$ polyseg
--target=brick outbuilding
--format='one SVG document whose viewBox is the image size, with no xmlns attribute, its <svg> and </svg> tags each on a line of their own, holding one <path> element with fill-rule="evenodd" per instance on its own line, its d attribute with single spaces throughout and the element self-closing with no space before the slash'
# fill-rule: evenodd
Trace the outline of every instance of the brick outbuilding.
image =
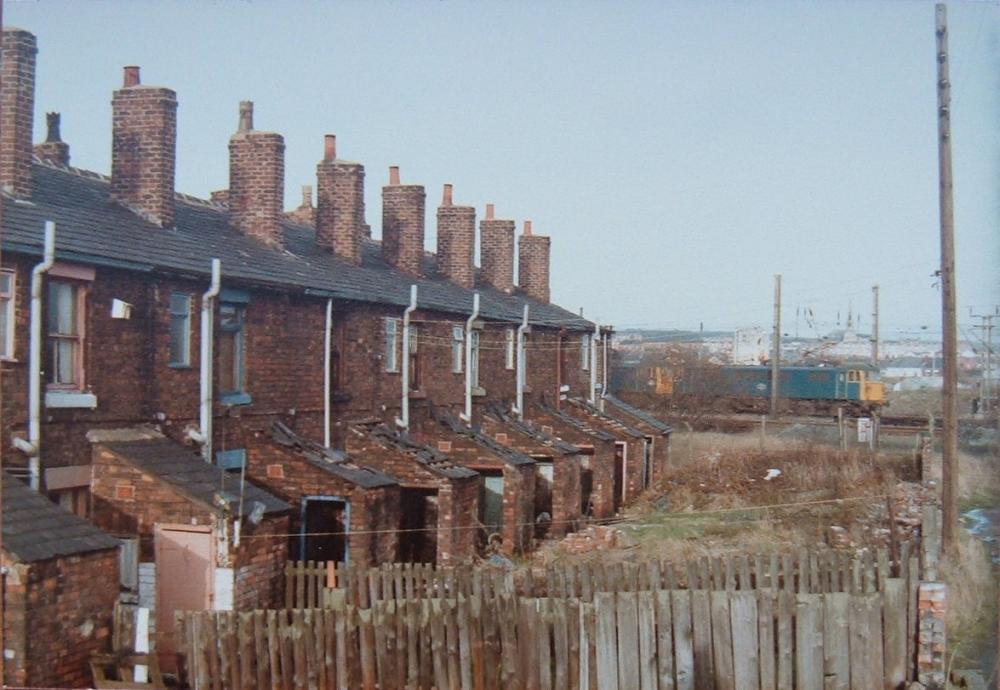
<svg viewBox="0 0 1000 690">
<path fill-rule="evenodd" d="M 537 537 L 558 536 L 575 530 L 581 517 L 582 500 L 581 493 L 581 453 L 577 447 L 541 430 L 537 427 L 506 414 L 500 406 L 494 406 L 481 418 L 482 430 L 496 441 L 532 457 L 536 462 L 535 511 Z"/>
<path fill-rule="evenodd" d="M 377 422 L 353 425 L 346 435 L 346 449 L 349 454 L 363 459 L 365 464 L 392 476 L 399 482 L 401 491 L 401 516 L 399 542 L 396 560 L 403 562 L 430 562 L 442 565 L 451 565 L 470 561 L 475 554 L 479 493 L 479 478 L 476 472 L 461 466 L 436 449 L 422 444 Z"/>
<path fill-rule="evenodd" d="M 661 480 L 669 465 L 669 456 L 670 440 L 673 429 L 670 425 L 647 412 L 609 394 L 604 397 L 602 409 L 604 413 L 634 427 L 645 434 L 647 442 L 651 447 L 652 465 L 651 482 L 655 484 Z"/>
<path fill-rule="evenodd" d="M 229 473 L 203 461 L 195 452 L 147 428 L 92 432 L 89 437 L 93 445 L 92 487 L 94 520 L 101 527 L 114 535 L 138 537 L 138 593 L 140 605 L 152 609 L 151 628 L 155 628 L 155 645 L 167 670 L 173 666 L 173 613 L 177 610 L 236 610 L 275 607 L 283 601 L 284 573 L 287 558 L 288 504 L 251 483 L 241 481 L 240 473 Z"/>
<path fill-rule="evenodd" d="M 526 454 L 504 445 L 482 432 L 480 428 L 467 426 L 457 417 L 443 409 L 429 406 L 429 417 L 425 423 L 411 434 L 414 439 L 436 448 L 457 464 L 477 472 L 480 480 L 479 508 L 478 519 L 485 529 L 480 535 L 482 544 L 490 541 L 492 535 L 499 535 L 501 551 L 508 554 L 521 554 L 531 549 L 535 513 L 536 461 Z"/>
<path fill-rule="evenodd" d="M 638 497 L 651 483 L 653 472 L 652 446 L 642 431 L 602 412 L 585 400 L 578 398 L 571 398 L 564 402 L 560 409 L 567 414 L 575 417 L 596 428 L 615 436 L 616 460 L 615 468 L 616 476 L 620 469 L 622 477 L 620 484 L 622 488 L 621 503 L 626 504 Z"/>
<path fill-rule="evenodd" d="M 291 504 L 290 535 L 289 553 L 294 560 L 344 561 L 363 566 L 372 566 L 395 560 L 399 537 L 395 531 L 400 522 L 400 487 L 396 480 L 381 472 L 359 464 L 345 452 L 331 449 L 303 438 L 282 423 L 276 421 L 272 426 L 272 443 L 269 447 L 255 446 L 247 452 L 247 477 Z"/>
<path fill-rule="evenodd" d="M 6 472 L 3 477 L 2 497 L 3 539 L 2 564 L 6 570 L 3 595 L 4 683 L 13 686 L 53 687 L 89 687 L 91 680 L 89 661 L 92 654 L 110 651 L 113 610 L 119 595 L 119 541 L 83 519 L 56 505 Z"/>
<path fill-rule="evenodd" d="M 576 446 L 581 453 L 581 508 L 583 516 L 601 519 L 612 517 L 620 508 L 622 499 L 622 474 L 620 464 L 616 466 L 616 453 L 615 436 L 589 424 L 584 420 L 564 413 L 545 402 L 530 406 L 527 410 L 533 423 L 544 432 Z"/>
</svg>

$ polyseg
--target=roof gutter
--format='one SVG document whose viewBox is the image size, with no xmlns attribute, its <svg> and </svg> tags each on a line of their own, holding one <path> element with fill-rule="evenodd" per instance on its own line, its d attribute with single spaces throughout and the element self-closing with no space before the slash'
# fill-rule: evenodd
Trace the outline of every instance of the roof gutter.
<svg viewBox="0 0 1000 690">
<path fill-rule="evenodd" d="M 395 421 L 398 426 L 405 430 L 409 430 L 409 397 L 410 373 L 409 369 L 410 327 L 411 314 L 417 309 L 417 303 L 418 289 L 416 284 L 411 284 L 410 289 L 410 302 L 408 307 L 404 310 L 402 322 L 401 402 L 400 415 Z"/>
<path fill-rule="evenodd" d="M 14 438 L 14 446 L 29 456 L 29 483 L 32 490 L 39 491 L 41 487 L 40 434 L 42 335 L 42 300 L 45 274 L 51 269 L 55 261 L 55 223 L 46 220 L 44 234 L 44 248 L 43 261 L 35 266 L 32 271 L 30 317 L 30 339 L 29 344 L 28 439 Z"/>
</svg>

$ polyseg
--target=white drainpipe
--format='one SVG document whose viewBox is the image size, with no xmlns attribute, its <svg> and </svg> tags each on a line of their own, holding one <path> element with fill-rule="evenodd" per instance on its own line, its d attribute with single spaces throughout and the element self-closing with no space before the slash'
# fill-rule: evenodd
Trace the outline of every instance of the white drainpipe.
<svg viewBox="0 0 1000 690">
<path fill-rule="evenodd" d="M 601 411 L 604 412 L 604 399 L 607 395 L 608 383 L 608 348 L 610 335 L 606 330 L 602 337 L 602 357 L 603 361 L 602 368 L 602 384 L 601 407 Z"/>
<path fill-rule="evenodd" d="M 330 383 L 331 367 L 332 313 L 332 299 L 328 299 L 326 304 L 325 323 L 324 394 L 324 446 L 330 449 L 331 439 L 331 407 L 330 398 L 331 394 Z"/>
<path fill-rule="evenodd" d="M 410 383 L 409 360 L 409 330 L 411 314 L 417 309 L 418 288 L 415 284 L 410 287 L 410 305 L 404 310 L 402 322 L 401 400 L 401 414 L 396 420 L 396 425 L 405 430 L 409 430 L 409 387 Z"/>
<path fill-rule="evenodd" d="M 600 337 L 600 329 L 598 324 L 595 320 L 595 327 L 593 336 L 591 337 L 589 346 L 590 350 L 589 354 L 590 376 L 590 394 L 589 398 L 591 404 L 596 406 L 597 400 L 596 394 L 597 378 L 597 342 Z"/>
<path fill-rule="evenodd" d="M 514 410 L 519 420 L 523 420 L 525 377 L 526 371 L 524 349 L 524 336 L 529 328 L 528 322 L 529 318 L 529 305 L 525 304 L 523 308 L 522 324 L 518 327 L 516 337 L 517 358 L 516 369 L 516 405 Z"/>
<path fill-rule="evenodd" d="M 29 456 L 29 483 L 32 489 L 39 491 L 41 486 L 40 439 L 41 377 L 42 343 L 42 303 L 44 283 L 44 276 L 54 264 L 55 256 L 55 223 L 46 220 L 44 232 L 44 246 L 43 261 L 35 266 L 32 272 L 30 318 L 29 387 L 29 399 L 28 440 L 15 438 L 14 446 Z"/>
<path fill-rule="evenodd" d="M 479 318 L 480 300 L 479 292 L 475 292 L 473 296 L 473 311 L 466 323 L 465 342 L 465 411 L 461 418 L 468 423 L 471 423 L 472 417 L 472 364 L 473 360 L 472 353 L 472 336 L 474 323 Z"/>
<path fill-rule="evenodd" d="M 215 299 L 219 295 L 221 283 L 221 263 L 219 259 L 212 259 L 211 287 L 203 294 L 201 309 L 200 377 L 200 426 L 199 431 L 190 435 L 202 444 L 202 457 L 207 462 L 212 463 L 213 427 L 213 377 L 214 335 L 214 311 Z"/>
</svg>

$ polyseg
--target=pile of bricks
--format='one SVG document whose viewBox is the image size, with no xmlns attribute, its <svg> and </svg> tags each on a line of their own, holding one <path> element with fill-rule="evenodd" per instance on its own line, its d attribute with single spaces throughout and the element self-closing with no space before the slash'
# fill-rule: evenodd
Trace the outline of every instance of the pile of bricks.
<svg viewBox="0 0 1000 690">
<path fill-rule="evenodd" d="M 625 548 L 634 545 L 633 541 L 621 531 L 613 527 L 592 525 L 583 530 L 569 535 L 561 541 L 560 546 L 566 552 L 572 554 L 580 554 L 598 550 L 604 550 L 618 548 Z"/>
<path fill-rule="evenodd" d="M 918 679 L 924 685 L 943 686 L 945 679 L 945 648 L 946 584 L 939 582 L 924 582 L 919 585 L 918 594 L 918 647 L 917 651 Z"/>
</svg>

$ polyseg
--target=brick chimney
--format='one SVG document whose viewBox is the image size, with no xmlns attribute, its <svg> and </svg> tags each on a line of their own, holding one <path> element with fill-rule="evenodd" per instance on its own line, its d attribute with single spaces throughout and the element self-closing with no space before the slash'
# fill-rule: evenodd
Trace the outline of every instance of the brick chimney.
<svg viewBox="0 0 1000 690">
<path fill-rule="evenodd" d="M 56 112 L 46 113 L 47 136 L 45 141 L 34 146 L 34 154 L 41 159 L 63 166 L 68 166 L 70 158 L 69 145 L 61 140 L 60 129 L 60 114 Z"/>
<path fill-rule="evenodd" d="M 312 185 L 302 185 L 302 201 L 299 207 L 285 214 L 285 218 L 304 225 L 311 226 L 315 226 L 315 208 L 312 203 L 313 189 Z"/>
<path fill-rule="evenodd" d="M 494 218 L 494 204 L 486 204 L 486 217 L 480 221 L 480 253 L 481 275 L 482 281 L 502 292 L 510 293 L 513 291 L 515 226 L 514 220 L 503 220 Z"/>
<path fill-rule="evenodd" d="M 452 204 L 452 184 L 445 184 L 442 203 L 437 212 L 437 270 L 440 275 L 463 287 L 470 289 L 474 286 L 475 208 L 470 206 L 457 206 Z"/>
<path fill-rule="evenodd" d="M 383 187 L 382 253 L 385 260 L 400 270 L 415 276 L 421 276 L 424 239 L 425 207 L 425 191 L 422 185 L 401 185 L 399 181 L 399 170 L 397 166 L 391 166 L 389 184 Z"/>
<path fill-rule="evenodd" d="M 317 243 L 330 250 L 336 255 L 353 264 L 361 264 L 361 241 L 366 232 L 364 194 L 364 166 L 358 163 L 338 159 L 336 153 L 336 139 L 334 135 L 326 135 L 324 145 L 324 157 L 317 165 L 317 190 L 316 235 Z"/>
<path fill-rule="evenodd" d="M 139 66 L 126 66 L 124 70 L 123 87 L 113 93 L 112 171 L 111 194 L 113 199 L 146 216 L 148 220 L 162 227 L 171 227 L 174 222 L 174 197 L 177 101 L 175 91 L 166 88 L 140 85 Z"/>
<path fill-rule="evenodd" d="M 284 160 L 285 143 L 282 134 L 253 130 L 253 102 L 244 100 L 240 105 L 240 112 L 238 130 L 229 140 L 230 161 L 229 208 L 231 225 L 240 232 L 271 247 L 281 247 L 283 242 Z"/>
<path fill-rule="evenodd" d="M 29 198 L 32 193 L 32 152 L 33 118 L 37 45 L 35 36 L 27 31 L 11 27 L 4 27 L 2 34 L 2 91 L 0 95 L 0 186 L 18 198 Z"/>
<path fill-rule="evenodd" d="M 518 270 L 520 287 L 529 297 L 544 303 L 548 303 L 550 299 L 549 279 L 550 265 L 550 238 L 546 236 L 534 235 L 532 231 L 532 222 L 525 219 L 523 233 L 519 239 L 518 254 L 519 252 Z"/>
</svg>

